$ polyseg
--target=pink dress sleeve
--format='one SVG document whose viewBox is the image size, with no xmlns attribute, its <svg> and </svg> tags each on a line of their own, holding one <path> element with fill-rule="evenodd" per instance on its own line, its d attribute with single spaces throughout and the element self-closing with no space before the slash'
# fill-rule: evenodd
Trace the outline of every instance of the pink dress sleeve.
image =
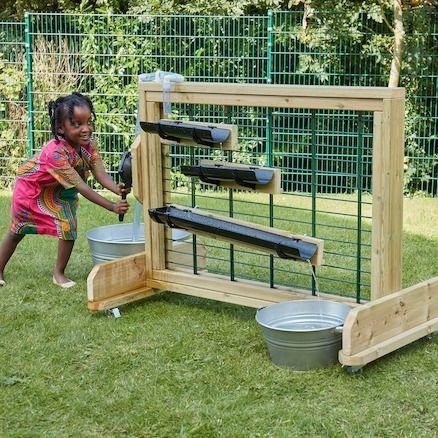
<svg viewBox="0 0 438 438">
<path fill-rule="evenodd" d="M 64 147 L 60 146 L 55 146 L 54 148 L 50 148 L 46 151 L 44 151 L 45 157 L 41 156 L 40 160 L 44 159 L 47 166 L 47 172 L 60 184 L 67 189 L 78 186 L 83 180 L 73 166 L 73 159 Z"/>
<path fill-rule="evenodd" d="M 97 143 L 96 141 L 92 141 L 89 146 L 85 147 L 85 149 L 89 154 L 83 154 L 84 159 L 89 162 L 87 163 L 89 168 L 93 174 L 97 174 L 105 172 L 105 167 L 98 150 Z"/>
</svg>

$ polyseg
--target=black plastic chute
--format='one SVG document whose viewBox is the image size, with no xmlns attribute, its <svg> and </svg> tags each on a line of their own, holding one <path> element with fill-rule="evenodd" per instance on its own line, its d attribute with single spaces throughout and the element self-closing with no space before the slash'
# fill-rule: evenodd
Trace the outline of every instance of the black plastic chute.
<svg viewBox="0 0 438 438">
<path fill-rule="evenodd" d="M 219 218 L 197 213 L 191 210 L 172 206 L 156 208 L 148 209 L 151 219 L 159 223 L 165 224 L 172 228 L 181 228 L 195 233 L 199 232 L 218 236 L 216 237 L 237 241 L 258 247 L 266 250 L 275 251 L 280 258 L 307 261 L 311 259 L 315 254 L 318 248 L 316 244 L 297 238 L 288 237 L 271 232 L 240 224 L 231 221 L 226 218 Z"/>
<path fill-rule="evenodd" d="M 180 143 L 184 140 L 189 140 L 201 145 L 210 146 L 215 146 L 224 143 L 230 135 L 230 130 L 214 126 L 192 124 L 185 122 L 161 119 L 158 123 L 150 122 L 145 122 L 141 121 L 140 125 L 143 131 L 157 134 L 163 139 Z"/>
<path fill-rule="evenodd" d="M 205 165 L 204 164 L 191 166 L 187 165 L 181 165 L 181 171 L 185 176 L 199 177 L 202 182 L 219 185 L 222 182 L 235 182 L 242 186 L 254 189 L 258 185 L 263 185 L 267 184 L 271 181 L 274 174 L 274 170 L 255 166 L 250 166 L 246 167 L 225 165 L 219 163 Z"/>
</svg>

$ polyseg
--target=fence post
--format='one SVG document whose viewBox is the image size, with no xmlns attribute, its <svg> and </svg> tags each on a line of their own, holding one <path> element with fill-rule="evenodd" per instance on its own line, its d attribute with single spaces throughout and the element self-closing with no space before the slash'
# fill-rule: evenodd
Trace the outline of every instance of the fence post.
<svg viewBox="0 0 438 438">
<path fill-rule="evenodd" d="M 273 30 L 273 11 L 268 9 L 267 43 L 267 63 L 266 82 L 270 85 L 272 82 L 272 52 Z M 272 128 L 271 124 L 272 120 L 272 108 L 266 108 L 267 113 L 266 122 L 266 148 L 267 162 L 268 166 L 272 166 Z"/>
<path fill-rule="evenodd" d="M 30 30 L 30 17 L 28 11 L 25 14 L 25 39 L 26 61 L 27 92 L 28 111 L 28 115 L 27 119 L 28 123 L 28 152 L 29 156 L 32 156 L 34 152 L 34 137 L 33 104 L 33 99 L 32 76 L 32 65 L 31 44 L 32 40 Z"/>
<path fill-rule="evenodd" d="M 266 81 L 268 84 L 272 84 L 272 66 L 273 58 L 272 54 L 273 34 L 273 12 L 270 8 L 268 12 L 267 41 L 267 66 Z M 273 163 L 272 136 L 272 109 L 268 106 L 266 109 L 266 145 L 267 165 L 272 167 Z M 269 194 L 269 226 L 274 228 L 274 206 L 273 195 Z M 270 287 L 274 288 L 275 284 L 274 273 L 274 257 L 270 254 L 270 264 L 269 277 Z"/>
<path fill-rule="evenodd" d="M 271 79 L 272 71 L 272 54 L 273 32 L 273 12 L 270 8 L 268 11 L 268 15 L 267 38 L 267 77 L 266 79 L 268 84 L 272 83 L 272 77 Z"/>
</svg>

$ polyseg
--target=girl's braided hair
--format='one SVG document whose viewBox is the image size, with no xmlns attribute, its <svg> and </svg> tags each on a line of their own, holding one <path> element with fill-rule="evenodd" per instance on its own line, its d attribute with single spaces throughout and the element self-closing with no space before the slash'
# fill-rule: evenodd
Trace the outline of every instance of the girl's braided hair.
<svg viewBox="0 0 438 438">
<path fill-rule="evenodd" d="M 73 113 L 75 107 L 82 106 L 88 107 L 94 118 L 96 118 L 93 105 L 91 101 L 88 97 L 77 92 L 73 92 L 71 95 L 59 97 L 54 101 L 49 101 L 48 108 L 51 126 L 51 131 L 56 140 L 60 140 L 59 130 L 62 126 L 62 122 L 67 118 L 72 122 Z"/>
</svg>

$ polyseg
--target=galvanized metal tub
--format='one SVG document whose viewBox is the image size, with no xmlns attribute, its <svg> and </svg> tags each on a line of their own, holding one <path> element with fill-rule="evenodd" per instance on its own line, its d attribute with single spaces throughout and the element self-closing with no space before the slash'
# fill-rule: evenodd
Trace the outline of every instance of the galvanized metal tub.
<svg viewBox="0 0 438 438">
<path fill-rule="evenodd" d="M 134 224 L 130 223 L 119 223 L 95 228 L 90 230 L 86 233 L 94 265 L 131 255 L 144 252 L 145 248 L 144 237 L 144 224 L 142 223 L 134 228 Z M 190 233 L 185 230 L 179 229 L 172 229 L 172 240 L 176 241 L 180 240 L 184 240 L 190 237 Z"/>
<path fill-rule="evenodd" d="M 338 362 L 338 353 L 342 346 L 342 326 L 350 310 L 349 306 L 345 304 L 317 299 L 318 300 L 302 300 L 281 302 L 257 310 L 256 320 L 261 327 L 272 362 L 277 365 L 303 371 L 328 366 Z"/>
</svg>

